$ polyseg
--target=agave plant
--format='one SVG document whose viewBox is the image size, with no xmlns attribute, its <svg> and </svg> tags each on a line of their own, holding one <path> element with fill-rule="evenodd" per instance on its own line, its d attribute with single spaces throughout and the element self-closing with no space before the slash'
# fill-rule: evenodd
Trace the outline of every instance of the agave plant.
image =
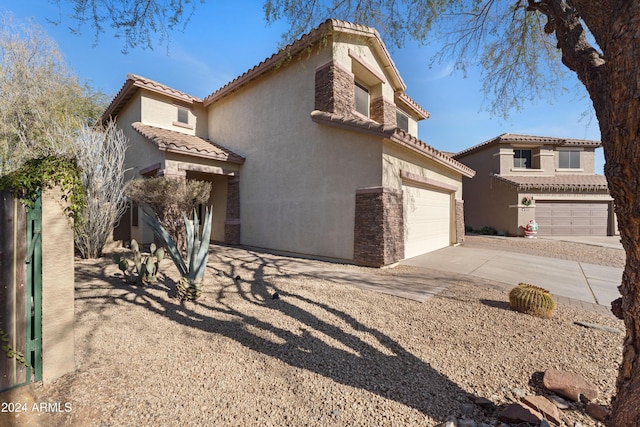
<svg viewBox="0 0 640 427">
<path fill-rule="evenodd" d="M 202 234 L 200 234 L 200 221 L 194 208 L 192 221 L 183 215 L 186 231 L 186 256 L 184 257 L 174 240 L 163 226 L 153 217 L 145 213 L 144 222 L 150 226 L 156 236 L 164 243 L 170 256 L 180 273 L 181 278 L 177 288 L 178 297 L 182 300 L 194 300 L 200 297 L 202 290 L 202 285 L 208 257 L 208 249 L 211 231 L 212 213 L 208 206 L 205 212 Z"/>
</svg>

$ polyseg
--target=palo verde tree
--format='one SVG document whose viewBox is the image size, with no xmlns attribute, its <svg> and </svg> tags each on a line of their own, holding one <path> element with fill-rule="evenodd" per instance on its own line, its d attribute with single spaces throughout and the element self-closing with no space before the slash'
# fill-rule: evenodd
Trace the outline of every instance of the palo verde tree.
<svg viewBox="0 0 640 427">
<path fill-rule="evenodd" d="M 185 28 L 196 9 L 198 2 L 203 4 L 204 0 L 74 0 L 51 0 L 58 5 L 62 13 L 63 6 L 72 6 L 72 11 L 68 16 L 78 24 L 70 29 L 79 35 L 84 25 L 88 25 L 95 34 L 97 43 L 99 35 L 105 32 L 105 26 L 110 28 L 114 31 L 116 36 L 124 40 L 123 53 L 127 53 L 129 48 L 135 48 L 139 46 L 143 48 L 153 48 L 154 38 L 158 33 L 160 43 L 168 41 L 172 31 Z"/>
<path fill-rule="evenodd" d="M 267 20 L 287 19 L 291 25 L 290 37 L 303 32 L 327 18 L 340 18 L 376 27 L 388 39 L 401 46 L 406 36 L 424 42 L 435 40 L 443 45 L 439 58 L 451 57 L 459 70 L 470 64 L 480 64 L 484 69 L 484 86 L 496 110 L 504 112 L 548 88 L 556 88 L 563 70 L 570 70 L 585 88 L 592 102 L 600 128 L 606 163 L 604 170 L 615 205 L 621 239 L 627 258 L 620 289 L 622 296 L 616 315 L 624 319 L 626 327 L 622 361 L 617 378 L 617 391 L 612 403 L 612 411 L 607 423 L 612 426 L 636 426 L 640 424 L 640 45 L 636 35 L 640 33 L 640 0 L 437 0 L 423 1 L 401 0 L 314 1 L 304 0 L 267 0 L 264 5 Z"/>
</svg>

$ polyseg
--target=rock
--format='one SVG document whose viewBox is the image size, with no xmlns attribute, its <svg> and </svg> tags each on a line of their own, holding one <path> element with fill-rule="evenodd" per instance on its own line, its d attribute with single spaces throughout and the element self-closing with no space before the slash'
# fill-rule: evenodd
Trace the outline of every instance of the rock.
<svg viewBox="0 0 640 427">
<path fill-rule="evenodd" d="M 460 419 L 457 424 L 458 426 L 459 427 L 477 427 L 477 423 L 474 420 L 470 419 Z"/>
<path fill-rule="evenodd" d="M 594 386 L 578 375 L 570 372 L 553 369 L 549 369 L 544 373 L 543 382 L 544 387 L 551 391 L 571 400 L 578 402 L 580 401 L 580 394 L 589 401 L 596 399 L 598 394 L 598 389 Z"/>
<path fill-rule="evenodd" d="M 468 418 L 472 418 L 475 406 L 470 403 L 466 403 L 462 405 L 461 406 L 460 410 L 463 417 Z"/>
<path fill-rule="evenodd" d="M 220 270 L 218 270 L 217 275 L 220 277 L 226 276 L 225 275 L 224 271 Z"/>
<path fill-rule="evenodd" d="M 240 281 L 241 280 L 241 276 L 240 275 L 236 275 L 238 276 L 235 276 L 234 280 L 236 281 Z"/>
<path fill-rule="evenodd" d="M 539 424 L 543 419 L 543 415 L 531 408 L 521 403 L 512 403 L 505 408 L 499 416 L 499 420 L 508 423 L 520 423 L 525 422 L 533 424 Z"/>
<path fill-rule="evenodd" d="M 525 389 L 521 388 L 513 388 L 512 387 L 511 392 L 514 396 L 518 398 L 522 398 L 526 396 L 527 395 L 527 391 Z"/>
<path fill-rule="evenodd" d="M 588 403 L 585 408 L 585 412 L 594 419 L 599 421 L 604 422 L 606 417 L 609 415 L 610 411 L 608 407 L 601 405 L 593 403 Z"/>
<path fill-rule="evenodd" d="M 549 423 L 546 419 L 543 419 L 540 423 L 539 427 L 551 427 Z"/>
<path fill-rule="evenodd" d="M 490 400 L 486 398 L 482 397 L 475 397 L 474 399 L 474 403 L 486 412 L 494 412 L 498 409 L 496 405 Z"/>
<path fill-rule="evenodd" d="M 552 395 L 548 398 L 560 409 L 568 409 L 571 407 L 570 406 L 567 401 L 558 396 L 554 395 Z"/>
<path fill-rule="evenodd" d="M 552 422 L 557 425 L 561 425 L 561 419 L 559 409 L 549 400 L 542 396 L 527 396 L 522 399 L 523 403 L 541 413 L 548 420 Z"/>
<path fill-rule="evenodd" d="M 446 421 L 436 426 L 439 427 L 458 427 L 457 420 L 455 417 L 451 416 L 449 417 L 448 417 Z"/>
<path fill-rule="evenodd" d="M 272 299 L 277 300 L 275 299 L 280 299 L 279 293 L 275 292 L 272 296 Z"/>
<path fill-rule="evenodd" d="M 610 327 L 603 325 L 592 323 L 581 321 L 574 321 L 574 324 L 592 329 L 600 330 L 608 332 L 617 334 L 621 334 L 623 332 L 619 329 Z"/>
</svg>

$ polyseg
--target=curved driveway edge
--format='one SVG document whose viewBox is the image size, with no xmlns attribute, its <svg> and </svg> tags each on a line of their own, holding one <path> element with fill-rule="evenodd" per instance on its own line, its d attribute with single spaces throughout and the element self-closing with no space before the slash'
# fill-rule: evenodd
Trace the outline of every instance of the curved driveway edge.
<svg viewBox="0 0 640 427">
<path fill-rule="evenodd" d="M 567 299 L 572 299 L 591 304 L 610 306 L 612 301 L 620 296 L 618 289 L 622 276 L 622 269 L 555 258 L 537 256 L 514 252 L 472 247 L 456 246 L 445 248 L 402 261 L 401 264 L 476 277 L 501 283 L 510 288 L 521 282 L 531 283 L 549 290 L 553 295 Z"/>
</svg>

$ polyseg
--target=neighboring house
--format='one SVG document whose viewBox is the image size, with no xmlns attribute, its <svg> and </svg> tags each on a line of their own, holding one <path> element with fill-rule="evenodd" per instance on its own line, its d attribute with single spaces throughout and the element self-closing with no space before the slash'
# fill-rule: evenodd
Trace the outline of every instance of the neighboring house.
<svg viewBox="0 0 640 427">
<path fill-rule="evenodd" d="M 202 100 L 150 80 L 131 74 L 103 116 L 103 120 L 114 116 L 130 140 L 126 163 L 132 170 L 128 179 L 138 176 L 168 176 L 211 181 L 214 225 L 211 240 L 347 261 L 363 265 L 381 266 L 462 241 L 463 237 L 462 177 L 473 177 L 474 171 L 417 139 L 417 122 L 430 115 L 405 93 L 406 86 L 375 29 L 331 19 Z M 143 229 L 135 208 L 120 230 L 120 239 L 137 238 L 144 242 L 153 239 L 149 231 Z"/>
<path fill-rule="evenodd" d="M 477 229 L 488 226 L 511 235 L 523 235 L 525 225 L 533 218 L 539 225 L 538 235 L 617 235 L 612 199 L 609 194 L 605 176 L 594 173 L 594 150 L 602 145 L 599 141 L 520 135 L 506 133 L 456 154 L 452 157 L 477 171 L 474 179 L 464 178 L 464 203 L 466 226 Z M 528 196 L 533 198 L 533 202 L 527 206 L 522 201 Z"/>
</svg>

